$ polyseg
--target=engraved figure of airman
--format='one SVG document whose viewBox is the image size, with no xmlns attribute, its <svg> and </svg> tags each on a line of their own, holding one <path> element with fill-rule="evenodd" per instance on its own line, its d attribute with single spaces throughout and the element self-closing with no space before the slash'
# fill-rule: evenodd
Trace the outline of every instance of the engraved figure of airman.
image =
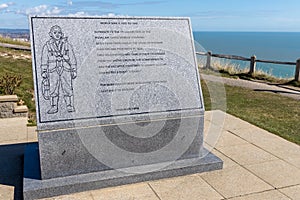
<svg viewBox="0 0 300 200">
<path fill-rule="evenodd" d="M 41 69 L 42 73 L 41 75 L 43 79 L 42 83 L 43 95 L 45 99 L 50 101 L 51 108 L 46 112 L 49 114 L 53 114 L 58 112 L 58 107 L 60 92 L 62 92 L 66 106 L 68 112 L 74 112 L 75 110 L 74 106 L 73 89 L 72 81 L 77 77 L 77 64 L 73 49 L 71 45 L 68 41 L 68 37 L 65 37 L 60 26 L 56 25 L 51 28 L 49 34 L 50 38 L 43 47 L 42 55 L 41 60 Z"/>
</svg>

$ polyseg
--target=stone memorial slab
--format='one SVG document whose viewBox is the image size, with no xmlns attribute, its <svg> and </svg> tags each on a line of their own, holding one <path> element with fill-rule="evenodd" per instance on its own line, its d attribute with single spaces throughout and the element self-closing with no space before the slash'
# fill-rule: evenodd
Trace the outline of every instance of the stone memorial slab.
<svg viewBox="0 0 300 200">
<path fill-rule="evenodd" d="M 28 199 L 45 197 L 68 193 L 160 178 L 213 170 L 222 168 L 222 161 L 203 148 L 203 124 L 204 110 L 202 94 L 197 66 L 190 22 L 189 18 L 131 17 L 120 18 L 94 17 L 35 17 L 30 17 L 30 23 L 38 134 L 38 145 L 29 145 L 25 154 L 24 175 L 24 198 Z"/>
</svg>

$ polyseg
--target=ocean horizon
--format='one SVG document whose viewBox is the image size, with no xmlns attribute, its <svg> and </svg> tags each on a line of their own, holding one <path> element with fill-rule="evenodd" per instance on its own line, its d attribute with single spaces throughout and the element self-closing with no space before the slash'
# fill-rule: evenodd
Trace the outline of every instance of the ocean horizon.
<svg viewBox="0 0 300 200">
<path fill-rule="evenodd" d="M 196 51 L 211 51 L 218 54 L 224 54 L 241 56 L 249 58 L 253 55 L 256 55 L 257 59 L 292 62 L 296 62 L 296 60 L 300 58 L 300 47 L 298 46 L 300 43 L 300 32 L 242 32 L 204 31 L 194 31 L 193 33 L 196 49 Z M 291 65 L 286 65 L 262 63 L 257 63 L 257 69 L 264 71 L 276 77 L 289 78 L 294 78 L 295 66 Z M 29 34 L 29 29 L 10 29 L 0 28 L 0 34 L 23 35 Z M 232 63 L 242 69 L 249 68 L 250 63 L 246 61 L 242 61 L 223 59 L 221 61 Z"/>
<path fill-rule="evenodd" d="M 199 50 L 211 51 L 218 54 L 224 54 L 241 56 L 249 58 L 254 55 L 259 59 L 276 61 L 295 62 L 300 58 L 300 37 L 300 32 L 212 32 L 206 31 L 208 32 L 193 32 L 196 45 L 196 51 L 199 44 L 203 47 Z M 290 78 L 294 77 L 295 69 L 295 65 L 287 65 L 263 63 L 257 63 L 256 69 L 261 70 L 276 77 L 286 78 Z M 232 63 L 242 69 L 249 68 L 250 64 L 248 61 L 243 61 L 223 59 L 221 61 Z"/>
</svg>

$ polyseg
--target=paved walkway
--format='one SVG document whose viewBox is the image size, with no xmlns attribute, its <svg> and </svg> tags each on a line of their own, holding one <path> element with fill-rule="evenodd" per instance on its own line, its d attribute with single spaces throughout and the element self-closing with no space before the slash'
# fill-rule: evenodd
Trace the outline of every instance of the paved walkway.
<svg viewBox="0 0 300 200">
<path fill-rule="evenodd" d="M 37 141 L 37 138 L 36 127 L 27 127 L 27 120 L 29 119 L 22 117 L 18 118 L 16 118 L 0 119 L 0 128 L 1 126 L 0 133 L 0 145 L 11 144 L 22 143 L 33 142 Z"/>
<path fill-rule="evenodd" d="M 18 50 L 24 50 L 29 51 L 32 49 L 30 47 L 21 45 L 10 44 L 6 43 L 0 43 L 0 47 L 4 47 Z"/>
<path fill-rule="evenodd" d="M 268 92 L 275 93 L 290 97 L 295 99 L 300 100 L 300 88 L 289 86 L 277 84 L 267 83 L 262 82 L 257 80 L 255 81 L 244 80 L 240 79 L 236 79 L 223 77 L 211 75 L 201 74 L 201 78 L 205 80 L 214 82 L 218 82 L 233 86 L 237 86 L 252 89 L 256 91 Z"/>
<path fill-rule="evenodd" d="M 206 148 L 210 149 L 224 161 L 224 168 L 221 170 L 178 177 L 145 182 L 79 193 L 50 198 L 47 200 L 52 200 L 56 199 L 63 200 L 141 200 L 200 200 L 204 199 L 213 200 L 229 199 L 236 200 L 251 200 L 264 199 L 277 200 L 299 199 L 300 195 L 300 146 L 285 140 L 257 127 L 237 118 L 219 111 L 212 111 L 205 114 L 205 144 Z M 20 178 L 18 178 L 19 172 L 22 168 L 16 159 L 7 162 L 8 153 L 12 156 L 21 155 L 22 151 L 21 146 L 9 145 L 0 145 L 0 199 L 12 199 L 15 191 L 15 199 L 19 199 L 21 193 Z M 12 175 L 10 180 L 19 179 L 16 181 L 5 181 L 2 177 Z M 9 133 L 1 129 L 0 134 L 2 138 Z M 15 143 L 15 140 L 6 140 L 6 143 Z M 0 120 L 0 127 L 7 122 Z M 27 134 L 27 141 L 33 141 L 28 139 L 28 131 Z M 3 154 L 6 159 L 2 160 Z"/>
</svg>

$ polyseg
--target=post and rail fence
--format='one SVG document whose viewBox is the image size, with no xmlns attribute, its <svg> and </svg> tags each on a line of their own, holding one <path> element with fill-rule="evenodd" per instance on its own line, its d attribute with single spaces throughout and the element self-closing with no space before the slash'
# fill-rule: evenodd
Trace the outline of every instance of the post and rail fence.
<svg viewBox="0 0 300 200">
<path fill-rule="evenodd" d="M 252 75 L 255 73 L 256 63 L 259 62 L 264 63 L 277 64 L 292 65 L 296 66 L 294 80 L 300 82 L 300 59 L 299 59 L 295 62 L 291 62 L 277 61 L 267 60 L 257 59 L 255 55 L 251 56 L 251 58 L 248 58 L 240 56 L 232 55 L 218 54 L 214 54 L 210 51 L 206 52 L 196 52 L 197 55 L 207 56 L 205 68 L 211 68 L 211 58 L 213 57 L 229 59 L 245 61 L 249 61 L 250 63 L 250 65 L 249 74 Z"/>
<path fill-rule="evenodd" d="M 250 65 L 249 74 L 252 75 L 255 73 L 256 63 L 259 62 L 264 63 L 279 64 L 292 65 L 296 66 L 294 80 L 300 82 L 300 58 L 295 62 L 274 61 L 268 60 L 257 59 L 255 55 L 251 56 L 251 58 L 248 58 L 240 56 L 233 55 L 217 54 L 213 54 L 212 51 L 207 51 L 209 52 L 196 52 L 197 55 L 207 56 L 206 65 L 205 67 L 207 68 L 211 68 L 211 58 L 214 57 L 229 59 L 245 61 L 249 61 L 250 63 Z M 31 50 L 30 47 L 17 45 L 12 45 L 8 44 L 0 43 L 0 46 L 12 48 L 20 50 L 25 50 L 29 51 Z"/>
</svg>

